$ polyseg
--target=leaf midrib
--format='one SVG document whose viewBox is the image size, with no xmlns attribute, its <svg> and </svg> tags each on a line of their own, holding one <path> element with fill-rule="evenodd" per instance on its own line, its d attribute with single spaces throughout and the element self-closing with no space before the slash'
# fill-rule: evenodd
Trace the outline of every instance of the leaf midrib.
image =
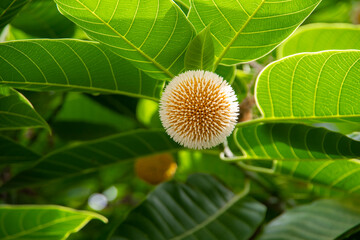
<svg viewBox="0 0 360 240">
<path fill-rule="evenodd" d="M 79 216 L 73 216 L 60 218 L 55 220 L 35 227 L 18 233 L 13 235 L 8 235 L 2 240 L 8 240 L 17 238 L 17 237 L 26 235 L 46 228 L 61 223 L 71 220 L 81 219 L 85 217 L 81 215 Z M 84 220 L 84 221 L 92 219 L 91 218 L 90 216 L 86 216 Z M 65 235 L 68 231 L 67 231 L 63 234 Z"/>
<path fill-rule="evenodd" d="M 17 0 L 13 0 L 11 4 L 5 9 L 4 10 L 0 16 L 0 18 L 3 17 L 12 6 L 16 1 Z"/>
<path fill-rule="evenodd" d="M 114 90 L 102 88 L 92 87 L 88 87 L 77 85 L 67 84 L 49 83 L 29 82 L 23 82 L 1 81 L 0 79 L 0 84 L 4 84 L 15 85 L 19 84 L 20 85 L 33 85 L 46 86 L 53 87 L 70 88 L 83 90 L 94 91 L 110 93 L 116 94 L 120 94 L 139 98 L 144 98 L 156 101 L 159 101 L 159 99 L 154 97 L 151 97 L 144 95 L 133 93 L 118 90 Z M 25 87 L 24 87 L 23 89 L 30 89 Z"/>
<path fill-rule="evenodd" d="M 157 67 L 165 73 L 171 78 L 175 77 L 174 76 L 174 75 L 161 65 L 152 58 L 146 54 L 140 49 L 133 44 L 117 31 L 110 25 L 102 19 L 96 14 L 88 8 L 88 7 L 78 0 L 75 1 L 78 2 L 80 4 L 89 12 L 99 20 L 106 26 L 110 29 L 117 35 L 121 38 L 128 44 L 137 51 L 144 57 L 154 64 Z"/>
<path fill-rule="evenodd" d="M 263 117 L 248 121 L 244 122 L 241 122 L 236 125 L 236 128 L 248 126 L 259 123 L 280 122 L 293 122 L 291 123 L 307 120 L 311 122 L 316 122 L 320 120 L 324 122 L 328 119 L 339 119 L 339 122 L 343 122 L 347 120 L 341 118 L 359 118 L 360 114 L 356 114 L 358 115 L 343 115 L 323 116 L 318 116 L 298 117 L 293 118 L 289 117 L 283 117 L 285 118 L 277 117 Z M 348 121 L 350 123 L 356 124 L 356 122 Z"/>
<path fill-rule="evenodd" d="M 227 210 L 233 206 L 242 198 L 248 193 L 250 188 L 250 184 L 249 181 L 246 181 L 244 187 L 244 188 L 241 192 L 237 194 L 229 201 L 223 206 L 214 214 L 201 223 L 179 235 L 170 239 L 171 240 L 180 240 L 202 229 L 214 221 L 227 211 Z"/>
<path fill-rule="evenodd" d="M 253 18 L 257 13 L 263 5 L 265 2 L 265 0 L 262 0 L 262 1 L 252 14 L 250 15 L 244 24 L 239 30 L 236 34 L 223 50 L 217 59 L 214 65 L 213 71 L 215 71 L 217 68 L 222 59 L 241 33 Z"/>
</svg>

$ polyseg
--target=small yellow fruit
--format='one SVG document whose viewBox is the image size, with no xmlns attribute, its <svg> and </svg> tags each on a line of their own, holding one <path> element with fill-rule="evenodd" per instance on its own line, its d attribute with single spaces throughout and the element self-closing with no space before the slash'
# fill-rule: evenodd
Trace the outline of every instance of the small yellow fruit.
<svg viewBox="0 0 360 240">
<path fill-rule="evenodd" d="M 153 156 L 138 158 L 135 164 L 135 171 L 137 176 L 141 179 L 151 184 L 155 185 L 168 180 L 172 178 L 176 171 L 177 165 L 172 155 L 170 154 L 159 154 Z"/>
</svg>

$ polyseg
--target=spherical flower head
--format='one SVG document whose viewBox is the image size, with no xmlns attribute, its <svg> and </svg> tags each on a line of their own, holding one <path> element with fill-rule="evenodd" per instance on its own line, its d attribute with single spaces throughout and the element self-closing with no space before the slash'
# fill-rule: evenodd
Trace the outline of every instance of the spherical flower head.
<svg viewBox="0 0 360 240">
<path fill-rule="evenodd" d="M 227 137 L 231 134 L 237 122 L 237 118 L 239 111 L 239 107 L 235 93 L 231 86 L 221 77 L 214 73 L 206 71 L 199 70 L 197 71 L 188 71 L 177 76 L 167 85 L 161 98 L 160 105 L 160 115 L 161 121 L 168 134 L 178 143 L 188 148 L 195 149 L 204 149 L 213 147 L 225 141 Z"/>
</svg>

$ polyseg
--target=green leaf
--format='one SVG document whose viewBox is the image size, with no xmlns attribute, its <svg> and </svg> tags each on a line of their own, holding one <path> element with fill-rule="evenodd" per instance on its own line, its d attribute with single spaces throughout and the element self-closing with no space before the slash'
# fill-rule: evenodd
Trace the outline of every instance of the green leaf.
<svg viewBox="0 0 360 240">
<path fill-rule="evenodd" d="M 187 15 L 189 11 L 190 5 L 190 0 L 174 0 L 175 3 L 181 8 L 185 15 Z"/>
<path fill-rule="evenodd" d="M 244 198 L 248 189 L 243 190 L 239 195 L 233 193 L 212 177 L 204 175 L 191 175 L 186 184 L 174 182 L 165 183 L 156 188 L 141 205 L 130 213 L 128 217 L 118 228 L 114 234 L 122 239 L 144 239 L 153 240 L 197 239 L 201 240 L 216 239 L 237 240 L 248 239 L 255 231 L 264 218 L 266 210 L 264 206 L 258 202 L 249 198 Z"/>
<path fill-rule="evenodd" d="M 106 223 L 108 219 L 98 214 L 86 211 L 79 211 L 59 206 L 43 205 L 21 205 L 17 206 L 13 205 L 0 205 L 0 238 L 3 240 L 11 240 L 38 239 L 54 240 L 65 239 L 72 233 L 77 232 L 92 219 L 98 219 Z"/>
<path fill-rule="evenodd" d="M 358 74 L 360 67 L 360 51 L 353 50 L 351 51 L 344 50 L 342 51 L 330 51 L 315 53 L 308 53 L 300 54 L 288 57 L 275 62 L 267 66 L 258 77 L 255 94 L 258 106 L 263 116 L 259 121 L 288 121 L 308 123 L 321 122 L 337 122 L 358 123 L 360 120 L 360 82 L 358 79 Z"/>
<path fill-rule="evenodd" d="M 278 48 L 278 58 L 280 58 L 294 54 L 304 52 L 315 52 L 319 51 L 335 49 L 339 50 L 346 49 L 360 49 L 360 27 L 356 25 L 348 24 L 321 24 L 310 24 L 300 28 L 286 41 Z"/>
<path fill-rule="evenodd" d="M 329 240 L 336 239 L 345 232 L 356 226 L 360 223 L 360 207 L 356 204 L 327 199 L 319 200 L 307 205 L 300 206 L 287 211 L 266 225 L 262 234 L 259 240 L 286 240 L 290 239 L 313 240 L 315 239 L 320 240 Z"/>
<path fill-rule="evenodd" d="M 193 39 L 188 48 L 185 55 L 185 70 L 207 70 L 211 71 L 213 66 L 214 58 L 214 45 L 211 36 L 210 31 L 208 27 L 203 30 Z"/>
<path fill-rule="evenodd" d="M 53 0 L 33 0 L 25 7 L 24 7 L 17 17 L 11 22 L 11 25 L 33 36 L 46 38 L 47 37 L 53 38 L 70 37 L 74 34 L 75 30 L 75 24 L 74 24 L 58 12 L 56 5 Z"/>
<path fill-rule="evenodd" d="M 181 5 L 187 8 L 188 10 L 190 7 L 190 1 L 188 0 L 175 0 L 175 2 L 179 5 Z"/>
<path fill-rule="evenodd" d="M 37 186 L 49 184 L 50 182 L 93 172 L 100 170 L 101 168 L 108 167 L 115 164 L 124 164 L 133 163 L 135 159 L 161 153 L 178 151 L 180 148 L 176 143 L 169 139 L 168 135 L 163 130 L 137 130 L 130 132 L 114 135 L 104 138 L 64 148 L 51 153 L 39 160 L 37 164 L 21 173 L 2 186 L 1 191 L 28 186 Z"/>
<path fill-rule="evenodd" d="M 238 166 L 227 163 L 221 160 L 218 153 L 197 152 L 184 151 L 180 151 L 178 155 L 178 168 L 176 172 L 176 178 L 185 180 L 190 174 L 199 173 L 203 173 L 210 174 L 216 177 L 221 180 L 234 190 L 244 189 L 244 184 L 245 176 L 242 170 Z"/>
<path fill-rule="evenodd" d="M 351 160 L 343 161 L 279 161 L 275 162 L 274 171 L 278 174 L 297 179 L 329 188 L 336 189 L 349 194 L 353 194 L 360 195 L 360 160 Z"/>
<path fill-rule="evenodd" d="M 80 26 L 91 38 L 100 42 L 108 46 L 117 54 L 129 60 L 138 68 L 154 78 L 161 80 L 169 80 L 184 70 L 184 58 L 185 52 L 194 34 L 193 28 L 179 7 L 172 1 L 158 1 L 154 0 L 142 1 L 138 0 L 137 2 L 105 0 L 100 1 L 96 0 L 55 0 L 61 13 Z"/>
<path fill-rule="evenodd" d="M 214 39 L 216 61 L 215 62 L 215 68 L 221 63 L 229 65 L 244 62 L 248 62 L 259 58 L 265 55 L 274 49 L 292 33 L 309 15 L 322 0 L 304 0 L 282 1 L 273 1 L 257 0 L 253 1 L 237 0 L 223 1 L 215 0 L 211 1 L 207 0 L 192 0 L 189 15 L 189 19 L 193 24 L 198 33 L 207 26 L 211 26 L 210 30 Z"/>
<path fill-rule="evenodd" d="M 1 29 L 11 21 L 21 9 L 24 6 L 30 1 L 28 0 L 1 0 L 0 7 L 0 29 Z"/>
<path fill-rule="evenodd" d="M 36 112 L 31 104 L 23 95 L 16 91 L 10 88 L 0 86 L 0 130 L 22 129 L 25 128 L 47 128 L 49 131 L 49 127 L 44 119 Z M 6 71 L 0 71 L 0 75 L 3 72 L 8 72 Z"/>
<path fill-rule="evenodd" d="M 238 146 L 242 150 L 244 155 L 243 159 L 280 160 L 325 160 L 329 159 L 334 160 L 344 160 L 354 158 L 360 158 L 360 142 L 347 137 L 339 133 L 333 132 L 323 128 L 317 128 L 305 125 L 298 124 L 276 123 L 266 123 L 264 124 L 254 124 L 236 129 L 234 136 L 236 142 Z"/>
<path fill-rule="evenodd" d="M 9 42 L 0 44 L 0 83 L 6 84 L 17 88 L 43 91 L 58 90 L 107 93 L 120 94 L 137 97 L 141 97 L 158 100 L 164 84 L 163 81 L 155 80 L 150 78 L 134 67 L 127 61 L 119 57 L 99 44 L 94 42 L 75 40 L 45 40 L 30 40 Z"/>
<path fill-rule="evenodd" d="M 354 19 L 355 14 L 353 12 L 356 7 L 356 1 L 346 0 L 341 1 L 335 0 L 325 0 L 327 1 L 322 1 L 318 8 L 312 13 L 306 21 L 305 24 L 310 23 L 351 23 Z"/>
<path fill-rule="evenodd" d="M 30 150 L 19 144 L 7 138 L 0 136 L 0 165 L 7 164 L 17 164 L 32 163 L 39 159 L 41 157 Z"/>
</svg>

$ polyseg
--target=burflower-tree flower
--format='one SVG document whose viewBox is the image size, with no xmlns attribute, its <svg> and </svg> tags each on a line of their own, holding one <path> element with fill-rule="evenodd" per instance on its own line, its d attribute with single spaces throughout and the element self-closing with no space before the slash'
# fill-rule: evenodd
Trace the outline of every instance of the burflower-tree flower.
<svg viewBox="0 0 360 240">
<path fill-rule="evenodd" d="M 195 71 L 188 71 L 177 76 L 168 84 L 164 91 L 160 101 L 160 115 L 161 121 L 168 134 L 178 143 L 188 148 L 195 149 L 204 149 L 213 147 L 225 141 L 227 137 L 231 134 L 237 122 L 237 117 L 239 113 L 239 105 L 233 89 L 223 78 L 212 72 L 199 70 Z"/>
</svg>

